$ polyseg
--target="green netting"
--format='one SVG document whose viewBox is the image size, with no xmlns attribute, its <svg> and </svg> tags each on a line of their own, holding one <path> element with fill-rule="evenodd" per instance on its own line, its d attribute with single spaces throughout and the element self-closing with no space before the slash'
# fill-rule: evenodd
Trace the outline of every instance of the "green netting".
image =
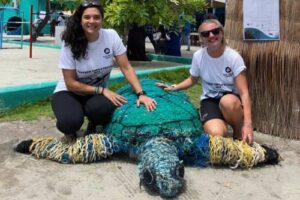
<svg viewBox="0 0 300 200">
<path fill-rule="evenodd" d="M 113 116 L 110 124 L 106 126 L 104 132 L 116 141 L 128 142 L 129 144 L 124 145 L 132 145 L 136 146 L 152 137 L 163 136 L 173 139 L 180 137 L 189 137 L 201 134 L 202 128 L 199 119 L 199 115 L 196 109 L 189 100 L 188 96 L 183 91 L 173 92 L 168 92 L 156 86 L 155 83 L 160 81 L 155 80 L 145 79 L 140 82 L 141 83 L 148 96 L 155 99 L 157 102 L 157 106 L 156 110 L 152 112 L 148 112 L 144 106 L 136 107 L 136 101 L 137 97 L 129 85 L 125 86 L 118 91 L 118 93 L 127 98 L 127 103 L 116 109 Z"/>
</svg>

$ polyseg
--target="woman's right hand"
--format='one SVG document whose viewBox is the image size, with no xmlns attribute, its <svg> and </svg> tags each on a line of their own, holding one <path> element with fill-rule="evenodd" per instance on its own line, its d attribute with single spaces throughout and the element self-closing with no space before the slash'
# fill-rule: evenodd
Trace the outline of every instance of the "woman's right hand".
<svg viewBox="0 0 300 200">
<path fill-rule="evenodd" d="M 128 101 L 127 100 L 125 97 L 124 97 L 106 88 L 104 88 L 102 94 L 107 98 L 116 106 L 121 106 Z"/>
<path fill-rule="evenodd" d="M 163 90 L 171 91 L 175 91 L 176 89 L 176 85 L 168 85 L 164 83 L 156 83 L 155 85 L 159 87 L 165 89 Z"/>
</svg>

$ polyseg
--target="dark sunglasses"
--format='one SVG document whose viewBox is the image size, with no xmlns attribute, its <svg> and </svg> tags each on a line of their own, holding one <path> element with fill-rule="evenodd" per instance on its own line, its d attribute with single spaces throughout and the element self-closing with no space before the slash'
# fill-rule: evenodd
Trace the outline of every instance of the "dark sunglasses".
<svg viewBox="0 0 300 200">
<path fill-rule="evenodd" d="M 100 4 L 100 2 L 98 1 L 85 1 L 80 5 L 85 8 L 85 7 L 94 6 L 99 6 Z"/>
<path fill-rule="evenodd" d="M 216 28 L 211 30 L 200 32 L 201 36 L 205 38 L 207 38 L 210 34 L 211 33 L 214 35 L 218 35 L 220 33 L 221 29 L 220 27 Z"/>
</svg>

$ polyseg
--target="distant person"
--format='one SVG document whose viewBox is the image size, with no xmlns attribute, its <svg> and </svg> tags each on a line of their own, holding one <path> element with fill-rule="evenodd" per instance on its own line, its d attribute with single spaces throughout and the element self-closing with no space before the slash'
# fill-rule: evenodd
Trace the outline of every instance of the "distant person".
<svg viewBox="0 0 300 200">
<path fill-rule="evenodd" d="M 115 109 L 119 106 L 126 104 L 127 100 L 122 96 L 108 88 L 108 81 L 113 67 L 114 59 L 119 66 L 121 71 L 127 80 L 131 85 L 133 91 L 137 97 L 136 105 L 144 104 L 147 111 L 153 111 L 156 107 L 156 101 L 148 97 L 142 87 L 126 55 L 126 49 L 121 39 L 115 30 L 102 28 L 104 13 L 103 7 L 98 2 L 84 2 L 77 8 L 67 24 L 66 30 L 63 33 L 62 37 L 63 43 L 61 49 L 59 63 L 59 67 L 62 71 L 63 79 L 58 82 L 52 97 L 52 108 L 57 121 L 57 127 L 64 135 L 64 141 L 68 142 L 73 141 L 77 136 L 76 134 L 82 125 L 86 116 L 89 121 L 86 134 L 94 133 L 97 125 L 104 125 L 110 122 L 111 117 Z"/>
<path fill-rule="evenodd" d="M 186 79 L 176 85 L 169 86 L 161 83 L 157 83 L 158 86 L 164 88 L 169 91 L 184 90 L 189 88 L 198 83 L 200 78 L 202 82 L 202 93 L 200 97 L 201 101 L 200 106 L 200 119 L 203 125 L 205 132 L 213 136 L 228 136 L 228 124 L 233 128 L 233 138 L 242 140 L 251 144 L 253 143 L 253 134 L 251 110 L 251 103 L 246 76 L 246 67 L 243 59 L 237 51 L 231 48 L 226 45 L 226 40 L 224 36 L 224 29 L 221 23 L 215 19 L 206 19 L 200 26 L 198 30 L 203 41 L 204 47 L 195 52 L 192 59 L 192 64 L 190 70 L 190 76 Z"/>
<path fill-rule="evenodd" d="M 57 25 L 60 26 L 65 26 L 65 17 L 63 13 L 61 13 L 63 12 L 59 13 L 59 16 L 57 20 Z"/>
<path fill-rule="evenodd" d="M 190 38 L 191 30 L 192 26 L 191 28 L 191 23 L 188 21 L 186 21 L 183 28 L 181 38 L 181 42 L 182 44 L 186 44 L 187 46 L 187 47 L 186 51 L 190 51 L 191 42 Z"/>
<path fill-rule="evenodd" d="M 174 22 L 172 26 L 169 29 L 167 33 L 171 39 L 167 40 L 167 48 L 166 55 L 177 56 L 181 56 L 181 36 L 182 28 L 181 28 Z"/>
</svg>

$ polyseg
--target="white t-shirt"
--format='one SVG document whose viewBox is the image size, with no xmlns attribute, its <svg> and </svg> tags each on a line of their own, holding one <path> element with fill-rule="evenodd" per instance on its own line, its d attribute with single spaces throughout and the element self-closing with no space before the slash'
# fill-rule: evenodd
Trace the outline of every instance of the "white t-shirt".
<svg viewBox="0 0 300 200">
<path fill-rule="evenodd" d="M 61 26 L 65 26 L 65 19 L 61 16 L 59 16 L 57 22 L 58 20 L 58 24 L 56 25 Z"/>
<path fill-rule="evenodd" d="M 228 92 L 239 94 L 239 93 L 235 85 L 234 78 L 247 68 L 246 67 L 242 58 L 239 53 L 232 49 L 227 46 L 221 57 L 214 58 L 209 55 L 207 51 L 207 47 L 204 47 L 195 52 L 193 56 L 191 69 L 190 70 L 190 74 L 195 77 L 200 77 L 202 81 L 202 93 L 200 97 L 201 100 L 209 98 L 219 98 L 223 96 L 223 93 Z"/>
<path fill-rule="evenodd" d="M 78 81 L 89 85 L 106 87 L 112 68 L 113 64 L 113 57 L 123 54 L 127 51 L 123 44 L 121 39 L 115 30 L 111 29 L 100 29 L 99 33 L 99 37 L 97 41 L 88 44 L 86 59 L 75 60 L 71 51 L 71 46 L 65 46 L 65 43 L 63 42 L 60 54 L 59 67 L 61 69 L 66 69 L 75 70 L 78 78 Z M 65 84 L 64 80 L 60 80 L 57 85 L 55 89 L 54 93 L 60 91 L 64 91 L 68 90 Z"/>
</svg>

